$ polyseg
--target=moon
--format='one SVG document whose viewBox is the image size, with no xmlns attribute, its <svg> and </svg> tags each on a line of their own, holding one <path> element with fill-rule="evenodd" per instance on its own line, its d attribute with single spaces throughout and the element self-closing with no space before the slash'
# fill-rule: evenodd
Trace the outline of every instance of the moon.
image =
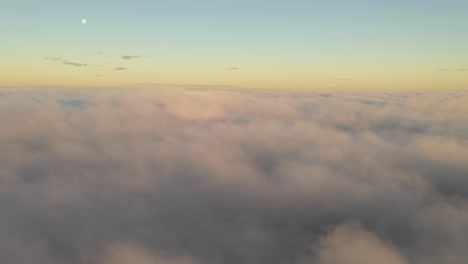
<svg viewBox="0 0 468 264">
<path fill-rule="evenodd" d="M 87 22 L 87 20 L 86 19 L 82 19 L 82 24 L 86 24 Z"/>
</svg>

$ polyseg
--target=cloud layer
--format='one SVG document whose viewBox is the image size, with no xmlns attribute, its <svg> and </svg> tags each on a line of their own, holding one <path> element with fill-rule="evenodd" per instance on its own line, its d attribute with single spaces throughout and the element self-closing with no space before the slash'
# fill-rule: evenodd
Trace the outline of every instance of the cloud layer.
<svg viewBox="0 0 468 264">
<path fill-rule="evenodd" d="M 30 90 L 4 91 L 0 93 L 0 263 L 76 264 L 165 263 L 191 264 L 200 263 L 293 263 L 299 264 L 384 263 L 405 263 L 428 264 L 468 262 L 468 129 L 468 95 L 463 93 L 393 93 L 389 94 L 349 93 L 197 91 L 176 90 L 117 90 L 83 91 Z"/>
</svg>

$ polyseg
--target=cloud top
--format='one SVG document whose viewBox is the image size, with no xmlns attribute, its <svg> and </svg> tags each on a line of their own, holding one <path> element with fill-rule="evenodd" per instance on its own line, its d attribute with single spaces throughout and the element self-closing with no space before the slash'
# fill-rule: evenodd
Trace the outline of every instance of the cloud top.
<svg viewBox="0 0 468 264">
<path fill-rule="evenodd" d="M 370 264 L 374 263 L 389 264 L 404 264 L 408 262 L 392 247 L 382 241 L 375 235 L 363 229 L 361 225 L 357 222 L 347 222 L 335 227 L 330 233 L 323 237 L 315 248 L 315 261 L 309 263 L 326 264 L 342 263 L 353 264 Z"/>
<path fill-rule="evenodd" d="M 170 89 L 117 89 L 85 91 L 69 90 L 33 90 L 3 91 L 0 95 L 0 228 L 0 263 L 66 263 L 119 264 L 123 261 L 135 263 L 256 263 L 331 264 L 358 263 L 431 264 L 468 262 L 468 190 L 468 129 L 467 93 L 337 93 L 197 90 Z"/>
</svg>

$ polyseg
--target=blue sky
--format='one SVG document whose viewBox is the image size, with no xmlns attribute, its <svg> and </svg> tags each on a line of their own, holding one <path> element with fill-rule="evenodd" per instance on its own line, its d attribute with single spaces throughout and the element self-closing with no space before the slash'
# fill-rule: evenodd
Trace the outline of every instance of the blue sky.
<svg viewBox="0 0 468 264">
<path fill-rule="evenodd" d="M 467 68 L 468 54 L 468 1 L 275 1 L 234 1 L 37 1 L 11 1 L 4 3 L 0 11 L 1 19 L 0 29 L 4 36 L 2 53 L 8 54 L 10 60 L 24 60 L 50 56 L 90 60 L 81 54 L 101 51 L 118 58 L 117 54 L 135 54 L 151 56 L 164 64 L 183 67 L 235 67 L 247 69 L 264 78 L 274 75 L 273 69 L 288 68 L 286 79 L 293 79 L 296 72 L 305 83 L 306 72 L 334 72 L 338 75 L 351 78 L 356 74 L 363 77 L 366 73 L 380 75 L 372 69 L 398 71 L 399 66 L 402 70 L 398 76 L 410 71 L 423 75 L 422 70 L 442 68 Z M 465 84 L 466 77 L 455 76 L 456 82 Z M 148 71 L 152 63 L 147 63 L 142 72 Z M 85 26 L 80 23 L 83 17 L 89 21 Z"/>
</svg>

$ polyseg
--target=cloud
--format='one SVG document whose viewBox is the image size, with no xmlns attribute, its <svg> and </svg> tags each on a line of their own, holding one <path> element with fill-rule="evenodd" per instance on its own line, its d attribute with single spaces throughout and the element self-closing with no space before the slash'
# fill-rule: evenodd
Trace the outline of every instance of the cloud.
<svg viewBox="0 0 468 264">
<path fill-rule="evenodd" d="M 466 188 L 468 171 L 468 110 L 467 93 L 326 93 L 282 91 L 229 91 L 206 88 L 203 92 L 169 87 L 158 89 L 56 90 L 39 89 L 2 91 L 0 98 L 0 198 L 0 263 L 78 263 L 118 264 L 124 261 L 135 263 L 264 263 L 321 264 L 362 263 L 403 263 L 428 264 L 468 262 L 468 192 Z"/>
<path fill-rule="evenodd" d="M 112 70 L 117 71 L 125 71 L 129 69 L 127 68 L 121 67 L 117 67 Z"/>
<path fill-rule="evenodd" d="M 404 264 L 408 262 L 391 246 L 379 239 L 376 235 L 364 230 L 358 222 L 352 221 L 340 225 L 336 227 L 328 234 L 320 239 L 318 245 L 314 247 L 315 253 L 315 260 L 307 263 L 326 264 L 371 264 L 375 263 L 388 264 Z"/>
<path fill-rule="evenodd" d="M 69 65 L 77 67 L 87 67 L 88 65 L 89 64 L 80 63 L 72 62 L 65 60 L 64 59 L 62 63 L 66 65 Z"/>
<path fill-rule="evenodd" d="M 48 57 L 44 58 L 47 60 L 54 61 L 61 61 L 63 64 L 68 65 L 69 65 L 77 67 L 86 67 L 89 65 L 87 64 L 72 62 L 71 62 L 65 59 L 60 58 Z"/>
<path fill-rule="evenodd" d="M 236 71 L 240 69 L 236 67 L 231 67 L 229 68 L 222 68 L 222 70 L 229 71 Z"/>
<path fill-rule="evenodd" d="M 43 59 L 54 61 L 63 61 L 63 59 L 61 58 L 47 57 Z"/>
<path fill-rule="evenodd" d="M 437 71 L 446 72 L 463 72 L 468 71 L 468 69 L 462 68 L 458 68 L 460 69 L 436 69 Z"/>
<path fill-rule="evenodd" d="M 150 56 L 136 55 L 122 55 L 121 58 L 125 60 L 130 60 L 142 58 L 147 58 Z"/>
<path fill-rule="evenodd" d="M 121 85 L 130 86 L 150 86 L 169 87 L 189 88 L 238 88 L 238 86 L 228 85 L 220 85 L 200 84 L 184 84 L 164 83 L 136 83 L 132 84 L 131 83 L 127 84 L 123 84 Z"/>
<path fill-rule="evenodd" d="M 130 263 L 147 264 L 197 264 L 198 262 L 194 260 L 187 256 L 166 256 L 157 255 L 154 251 L 150 251 L 141 246 L 137 245 L 133 243 L 118 243 L 109 247 L 101 260 L 102 264 L 126 264 Z"/>
</svg>

